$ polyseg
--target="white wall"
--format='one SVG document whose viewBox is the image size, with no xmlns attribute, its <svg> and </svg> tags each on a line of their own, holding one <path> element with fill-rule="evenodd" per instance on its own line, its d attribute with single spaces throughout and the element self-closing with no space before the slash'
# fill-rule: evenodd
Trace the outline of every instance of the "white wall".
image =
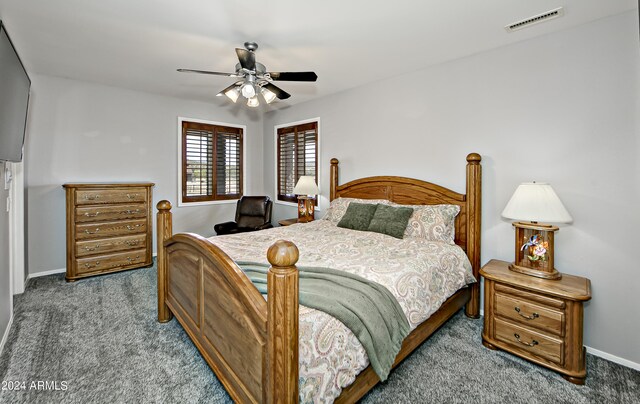
<svg viewBox="0 0 640 404">
<path fill-rule="evenodd" d="M 262 126 L 260 113 L 230 104 L 220 107 L 212 104 L 165 97 L 84 82 L 38 75 L 33 78 L 29 131 L 25 147 L 27 206 L 28 270 L 30 274 L 65 268 L 65 200 L 62 184 L 67 182 L 154 181 L 154 217 L 156 201 L 168 198 L 174 205 L 175 222 L 174 231 L 191 231 L 206 235 L 214 235 L 213 224 L 232 219 L 235 212 L 235 202 L 199 207 L 177 207 L 177 174 L 178 116 L 203 119 L 248 126 L 245 136 L 246 158 L 246 194 L 263 193 Z"/>
<path fill-rule="evenodd" d="M 5 163 L 0 161 L 0 352 L 1 354 L 5 339 L 12 314 L 12 299 L 10 283 L 11 275 L 10 277 L 9 234 L 10 222 L 9 213 L 7 213 L 7 199 L 9 196 L 9 191 L 5 190 L 4 183 L 4 171 Z"/>
<path fill-rule="evenodd" d="M 265 188 L 272 196 L 274 187 L 274 125 L 320 116 L 321 122 L 322 204 L 326 207 L 329 185 L 328 162 L 333 156 L 341 160 L 341 182 L 369 175 L 401 175 L 424 179 L 464 192 L 465 157 L 468 152 L 479 152 L 483 157 L 483 206 L 482 263 L 492 258 L 513 260 L 513 231 L 510 223 L 499 216 L 519 182 L 534 180 L 550 182 L 574 218 L 574 224 L 562 227 L 556 238 L 556 265 L 559 271 L 588 277 L 592 280 L 593 300 L 585 305 L 585 345 L 640 364 L 640 314 L 634 307 L 640 284 L 637 255 L 640 215 L 637 202 L 640 195 L 638 102 L 640 62 L 638 34 L 638 14 L 634 11 L 564 31 L 455 61 L 267 114 L 264 121 L 265 149 Z M 276 205 L 275 218 L 296 217 L 295 209 Z"/>
</svg>

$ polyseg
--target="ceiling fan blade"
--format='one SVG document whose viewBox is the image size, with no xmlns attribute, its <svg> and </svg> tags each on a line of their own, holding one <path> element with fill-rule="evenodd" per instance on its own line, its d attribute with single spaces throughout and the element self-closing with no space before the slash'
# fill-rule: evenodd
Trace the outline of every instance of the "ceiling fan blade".
<svg viewBox="0 0 640 404">
<path fill-rule="evenodd" d="M 274 85 L 270 83 L 267 83 L 262 86 L 276 95 L 277 98 L 283 100 L 289 98 L 291 95 L 285 91 Z"/>
<path fill-rule="evenodd" d="M 232 73 L 215 72 L 211 71 L 195 70 L 189 69 L 177 69 L 178 72 L 195 73 L 200 74 L 215 75 L 231 77 L 241 77 L 237 75 L 238 74 Z"/>
<path fill-rule="evenodd" d="M 255 60 L 255 54 L 249 50 L 238 48 L 236 48 L 236 52 L 241 66 L 245 69 L 253 71 L 256 67 Z"/>
<path fill-rule="evenodd" d="M 269 72 L 271 79 L 279 81 L 297 81 L 314 82 L 317 80 L 317 76 L 315 72 Z"/>
</svg>

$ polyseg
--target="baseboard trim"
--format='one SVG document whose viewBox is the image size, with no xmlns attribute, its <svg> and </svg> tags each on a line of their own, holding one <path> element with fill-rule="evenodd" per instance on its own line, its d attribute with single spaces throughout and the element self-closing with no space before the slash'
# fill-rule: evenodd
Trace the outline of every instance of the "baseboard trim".
<svg viewBox="0 0 640 404">
<path fill-rule="evenodd" d="M 593 355 L 621 365 L 627 367 L 640 371 L 640 363 L 633 362 L 629 360 L 613 355 L 603 351 L 592 348 L 586 345 L 587 352 Z"/>
<path fill-rule="evenodd" d="M 7 326 L 4 333 L 1 341 L 0 342 L 0 355 L 2 355 L 3 350 L 11 329 L 13 321 L 13 313 L 11 313 L 11 317 L 10 318 Z"/>
<path fill-rule="evenodd" d="M 34 278 L 51 275 L 57 274 L 64 273 L 66 272 L 66 268 L 60 268 L 62 269 L 57 269 L 29 274 L 27 278 L 27 281 L 32 278 Z"/>
</svg>

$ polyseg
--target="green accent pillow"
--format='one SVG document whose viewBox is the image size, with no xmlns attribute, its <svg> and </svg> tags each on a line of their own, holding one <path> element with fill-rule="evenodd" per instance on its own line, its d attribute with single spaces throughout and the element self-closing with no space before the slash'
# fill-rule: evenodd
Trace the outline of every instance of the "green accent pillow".
<svg viewBox="0 0 640 404">
<path fill-rule="evenodd" d="M 405 207 L 397 207 L 379 204 L 370 222 L 368 229 L 370 231 L 385 234 L 397 238 L 402 239 L 406 229 L 409 220 L 413 213 L 413 208 Z"/>
<path fill-rule="evenodd" d="M 345 213 L 337 225 L 338 227 L 352 229 L 354 230 L 367 231 L 372 218 L 377 208 L 378 204 L 365 204 L 350 202 Z"/>
</svg>

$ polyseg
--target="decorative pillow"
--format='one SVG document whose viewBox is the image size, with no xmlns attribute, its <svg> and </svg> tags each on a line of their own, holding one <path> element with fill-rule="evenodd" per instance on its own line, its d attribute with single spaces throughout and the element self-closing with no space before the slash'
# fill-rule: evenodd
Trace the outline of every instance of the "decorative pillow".
<svg viewBox="0 0 640 404">
<path fill-rule="evenodd" d="M 367 231 L 378 205 L 357 203 L 353 202 L 348 205 L 345 213 L 337 225 L 339 227 L 363 231 Z"/>
<path fill-rule="evenodd" d="M 444 242 L 450 244 L 454 244 L 455 228 L 455 218 L 460 211 L 459 205 L 413 205 L 414 211 L 409 221 L 404 234 L 405 237 L 414 237 L 423 238 L 428 240 Z"/>
<path fill-rule="evenodd" d="M 335 198 L 331 203 L 325 215 L 322 219 L 327 220 L 337 225 L 340 221 L 345 213 L 348 207 L 351 202 L 355 202 L 363 204 L 373 204 L 371 205 L 383 204 L 388 205 L 392 203 L 388 200 L 380 199 L 371 199 L 345 198 Z"/>
<path fill-rule="evenodd" d="M 372 219 L 371 220 L 368 229 L 370 231 L 389 235 L 396 238 L 402 239 L 408 222 L 414 211 L 412 207 L 392 206 L 378 204 Z"/>
</svg>

